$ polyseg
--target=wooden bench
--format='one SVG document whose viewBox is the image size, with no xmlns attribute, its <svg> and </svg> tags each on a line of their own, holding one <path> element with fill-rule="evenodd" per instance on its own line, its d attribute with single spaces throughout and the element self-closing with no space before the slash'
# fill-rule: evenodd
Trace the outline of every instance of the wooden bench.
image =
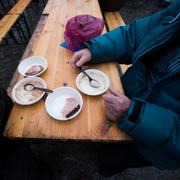
<svg viewBox="0 0 180 180">
<path fill-rule="evenodd" d="M 5 15 L 0 22 L 0 42 L 4 39 L 14 25 L 18 19 L 20 17 L 17 15 Z"/>
<path fill-rule="evenodd" d="M 23 13 L 24 11 L 28 6 L 31 2 L 33 0 L 19 0 L 8 13 L 9 14 L 15 15 L 19 15 Z"/>
<path fill-rule="evenodd" d="M 19 18 L 25 10 L 32 0 L 19 0 L 7 14 L 7 15 L 4 16 L 0 21 L 0 42 L 4 39 L 11 29 L 15 24 Z"/>
<path fill-rule="evenodd" d="M 120 26 L 124 26 L 125 25 L 124 21 L 121 16 L 119 12 L 115 11 L 116 12 L 104 12 L 104 17 L 106 21 L 106 26 L 107 24 L 108 31 L 110 31 Z M 122 74 L 126 72 L 126 71 L 130 65 L 126 65 L 122 64 L 121 63 L 120 68 Z"/>
</svg>

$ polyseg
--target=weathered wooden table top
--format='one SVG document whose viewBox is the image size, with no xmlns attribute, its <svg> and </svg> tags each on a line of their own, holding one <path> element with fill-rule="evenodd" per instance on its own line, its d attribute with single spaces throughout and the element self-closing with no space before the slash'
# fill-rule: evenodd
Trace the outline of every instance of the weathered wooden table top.
<svg viewBox="0 0 180 180">
<path fill-rule="evenodd" d="M 106 118 L 102 96 L 98 96 L 94 97 L 85 95 L 81 93 L 84 103 L 81 113 L 76 117 L 69 121 L 58 121 L 50 117 L 45 110 L 45 101 L 42 99 L 36 104 L 29 106 L 22 106 L 15 104 L 13 108 L 4 132 L 4 136 L 11 138 L 21 138 L 44 139 L 49 139 L 94 141 L 114 142 L 131 139 L 128 135 L 119 129 L 114 125 L 108 128 L 105 122 Z M 72 52 L 59 46 L 60 43 L 64 41 L 63 35 L 66 22 L 71 17 L 82 14 L 88 14 L 102 18 L 101 11 L 97 0 L 49 0 L 49 1 L 42 15 L 42 21 L 40 24 L 41 30 L 36 29 L 23 57 L 24 59 L 27 55 L 44 56 L 48 61 L 48 68 L 40 77 L 46 81 L 48 88 L 53 89 L 62 86 L 65 82 L 69 86 L 77 89 L 75 83 L 75 78 L 79 72 L 71 67 L 69 61 L 73 55 Z M 114 63 L 93 65 L 89 68 L 96 68 L 106 73 L 110 80 L 110 86 L 123 92 L 123 89 L 120 80 L 118 71 Z M 23 77 L 16 72 L 10 85 L 10 89 L 12 88 L 12 84 Z M 107 32 L 105 28 L 103 32 Z M 37 34 L 39 38 L 36 38 Z"/>
</svg>

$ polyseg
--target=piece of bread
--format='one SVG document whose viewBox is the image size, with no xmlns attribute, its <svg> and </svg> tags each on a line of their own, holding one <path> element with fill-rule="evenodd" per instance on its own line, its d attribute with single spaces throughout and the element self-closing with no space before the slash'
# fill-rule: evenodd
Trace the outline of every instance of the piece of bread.
<svg viewBox="0 0 180 180">
<path fill-rule="evenodd" d="M 42 71 L 43 71 L 44 68 L 40 65 L 33 65 L 26 71 L 25 75 L 29 76 L 38 74 L 39 73 Z"/>
<path fill-rule="evenodd" d="M 68 118 L 76 113 L 80 108 L 80 106 L 76 99 L 74 97 L 70 97 L 66 99 L 66 103 L 62 111 L 62 114 L 67 118 Z"/>
</svg>

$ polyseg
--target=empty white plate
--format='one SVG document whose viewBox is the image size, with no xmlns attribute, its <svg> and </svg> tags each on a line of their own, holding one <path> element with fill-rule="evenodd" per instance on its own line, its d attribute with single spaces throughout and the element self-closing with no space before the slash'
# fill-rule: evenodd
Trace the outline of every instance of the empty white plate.
<svg viewBox="0 0 180 180">
<path fill-rule="evenodd" d="M 54 90 L 53 89 L 53 93 L 49 94 L 46 99 L 45 104 L 46 111 L 47 111 L 49 115 L 55 119 L 60 120 L 67 120 L 71 119 L 75 117 L 79 114 L 81 110 L 83 105 L 83 101 L 82 97 L 79 92 L 75 89 L 70 87 L 60 87 Z M 79 110 L 74 114 L 71 116 L 67 118 L 63 115 L 62 110 L 64 107 L 66 103 L 66 99 L 71 97 L 75 98 L 78 103 L 80 106 Z"/>
<path fill-rule="evenodd" d="M 92 78 L 96 80 L 100 83 L 100 87 L 98 88 L 93 87 L 90 85 L 88 77 L 86 76 L 81 72 L 76 78 L 76 85 L 80 91 L 84 93 L 85 94 L 89 95 L 94 96 L 102 94 L 108 90 L 110 83 L 108 76 L 104 73 L 102 71 L 94 69 L 89 69 L 85 70 L 87 74 L 91 76 Z"/>
<path fill-rule="evenodd" d="M 37 76 L 43 73 L 47 68 L 47 61 L 44 57 L 38 56 L 33 56 L 25 59 L 19 64 L 18 69 L 19 73 L 24 76 L 32 77 L 33 76 Z M 33 66 L 35 65 L 39 65 L 43 67 L 43 70 L 40 72 L 34 75 L 26 75 L 26 72 Z"/>
<path fill-rule="evenodd" d="M 12 96 L 15 102 L 21 105 L 30 105 L 35 103 L 41 99 L 45 93 L 45 92 L 35 90 L 29 91 L 28 91 L 24 89 L 24 85 L 28 83 L 32 83 L 34 85 L 38 87 L 46 88 L 46 84 L 44 80 L 38 77 L 29 77 L 24 79 L 23 79 L 17 82 L 15 86 L 13 88 L 12 92 Z"/>
</svg>

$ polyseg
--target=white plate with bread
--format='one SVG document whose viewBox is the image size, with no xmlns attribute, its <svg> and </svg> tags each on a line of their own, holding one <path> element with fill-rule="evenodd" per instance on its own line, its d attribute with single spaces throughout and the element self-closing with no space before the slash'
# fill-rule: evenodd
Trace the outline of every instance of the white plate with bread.
<svg viewBox="0 0 180 180">
<path fill-rule="evenodd" d="M 30 57 L 25 59 L 19 64 L 18 69 L 19 73 L 22 75 L 27 77 L 38 76 L 44 72 L 47 68 L 48 64 L 47 65 L 47 61 L 44 57 L 40 56 L 32 56 Z"/>
<path fill-rule="evenodd" d="M 75 89 L 70 87 L 60 87 L 58 88 L 53 90 L 53 93 L 49 94 L 46 99 L 45 103 L 45 107 L 48 114 L 52 117 L 57 120 L 61 120 L 66 121 L 64 120 L 69 120 L 75 117 L 79 114 L 81 110 L 83 105 L 83 101 L 82 97 L 79 92 Z"/>
</svg>

